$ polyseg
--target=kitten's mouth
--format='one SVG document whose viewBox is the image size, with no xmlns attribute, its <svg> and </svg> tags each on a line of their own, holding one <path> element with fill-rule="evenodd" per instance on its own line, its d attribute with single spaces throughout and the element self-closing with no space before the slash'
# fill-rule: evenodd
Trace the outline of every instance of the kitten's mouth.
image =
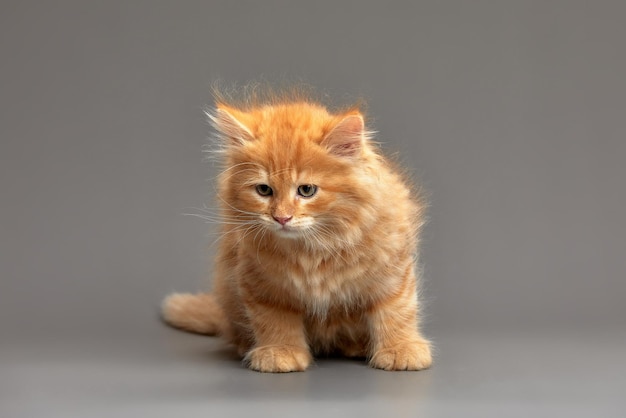
<svg viewBox="0 0 626 418">
<path fill-rule="evenodd" d="M 279 236 L 284 237 L 295 237 L 299 235 L 300 233 L 300 229 L 292 226 L 286 225 L 282 225 L 273 231 Z"/>
</svg>

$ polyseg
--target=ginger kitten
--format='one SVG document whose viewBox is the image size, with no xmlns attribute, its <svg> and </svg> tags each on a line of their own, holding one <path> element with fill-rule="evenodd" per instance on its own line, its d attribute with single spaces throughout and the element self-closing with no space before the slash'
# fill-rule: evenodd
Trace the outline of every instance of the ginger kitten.
<svg viewBox="0 0 626 418">
<path fill-rule="evenodd" d="M 351 357 L 366 357 L 372 367 L 388 370 L 419 370 L 431 366 L 430 343 L 419 333 L 418 281 L 416 264 L 419 231 L 424 221 L 423 205 L 416 191 L 410 188 L 373 145 L 360 111 L 355 109 L 334 113 L 309 98 L 275 94 L 270 100 L 239 105 L 218 97 L 215 110 L 209 116 L 218 134 L 223 171 L 219 178 L 219 194 L 222 235 L 216 259 L 212 293 L 172 294 L 163 301 L 163 319 L 172 326 L 194 332 L 221 336 L 234 345 L 251 369 L 264 372 L 305 371 L 316 354 L 339 354 Z"/>
</svg>

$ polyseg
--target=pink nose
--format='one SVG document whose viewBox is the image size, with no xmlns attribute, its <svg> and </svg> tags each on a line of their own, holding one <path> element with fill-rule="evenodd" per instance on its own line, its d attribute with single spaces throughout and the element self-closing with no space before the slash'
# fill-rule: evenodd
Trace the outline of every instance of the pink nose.
<svg viewBox="0 0 626 418">
<path fill-rule="evenodd" d="M 282 225 L 284 225 L 288 222 L 293 218 L 292 216 L 286 217 L 279 217 L 273 216 L 273 217 L 276 221 Z"/>
</svg>

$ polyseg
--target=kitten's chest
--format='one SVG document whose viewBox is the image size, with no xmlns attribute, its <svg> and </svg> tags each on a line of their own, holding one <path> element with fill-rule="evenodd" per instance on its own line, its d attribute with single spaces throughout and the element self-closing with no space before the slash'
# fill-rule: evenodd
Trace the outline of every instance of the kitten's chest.
<svg viewBox="0 0 626 418">
<path fill-rule="evenodd" d="M 360 299 L 358 282 L 357 277 L 359 273 L 357 268 L 358 264 L 354 259 L 350 264 L 336 256 L 322 257 L 304 256 L 294 260 L 285 271 L 284 281 L 291 289 L 292 297 L 309 313 L 316 316 L 320 315 L 324 316 L 331 309 L 352 307 Z"/>
</svg>

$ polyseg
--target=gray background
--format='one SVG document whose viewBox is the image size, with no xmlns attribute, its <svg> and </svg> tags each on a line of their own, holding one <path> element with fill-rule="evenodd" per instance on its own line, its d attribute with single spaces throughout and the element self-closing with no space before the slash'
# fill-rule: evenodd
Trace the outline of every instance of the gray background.
<svg viewBox="0 0 626 418">
<path fill-rule="evenodd" d="M 624 221 L 626 165 L 626 3 L 619 1 L 452 1 L 388 2 L 188 1 L 28 2 L 3 0 L 0 7 L 0 414 L 7 417 L 30 416 L 220 416 L 225 413 L 261 416 L 374 415 L 473 416 L 624 415 L 626 406 L 626 302 L 626 225 Z M 217 79 L 241 83 L 260 77 L 302 79 L 343 102 L 364 96 L 384 150 L 399 157 L 430 193 L 430 221 L 424 236 L 426 331 L 438 346 L 435 367 L 419 373 L 388 373 L 369 369 L 357 361 L 322 359 L 305 374 L 265 375 L 249 372 L 215 339 L 176 332 L 160 324 L 156 311 L 162 297 L 172 290 L 191 291 L 207 286 L 215 227 L 183 214 L 210 201 L 215 167 L 201 160 L 209 129 L 201 110 L 210 100 L 210 83 Z"/>
</svg>

